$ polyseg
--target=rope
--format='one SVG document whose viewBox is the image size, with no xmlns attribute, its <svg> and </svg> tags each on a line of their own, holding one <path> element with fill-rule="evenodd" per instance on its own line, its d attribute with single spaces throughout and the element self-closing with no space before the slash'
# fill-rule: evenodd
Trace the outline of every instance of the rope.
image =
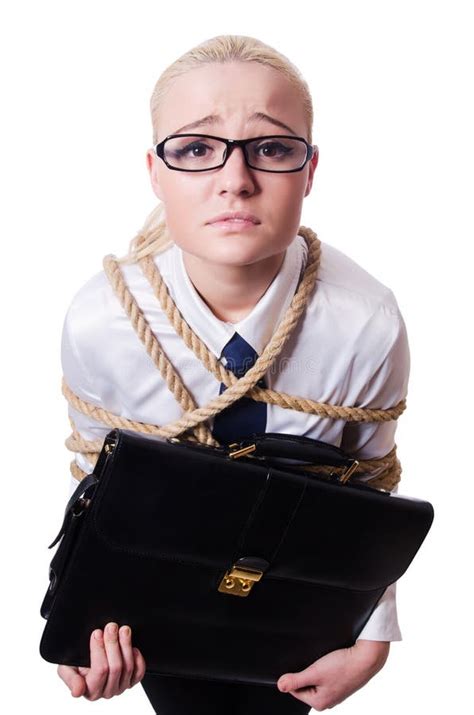
<svg viewBox="0 0 474 715">
<path fill-rule="evenodd" d="M 243 396 L 285 408 L 330 418 L 354 422 L 379 422 L 397 419 L 406 407 L 406 400 L 401 400 L 397 405 L 384 409 L 331 405 L 257 386 L 256 384 L 279 355 L 302 315 L 309 298 L 316 288 L 317 272 L 320 264 L 321 242 L 311 229 L 301 226 L 299 230 L 308 247 L 308 257 L 303 275 L 292 301 L 271 340 L 253 366 L 240 379 L 224 367 L 187 323 L 174 302 L 153 258 L 149 256 L 140 259 L 138 263 L 169 321 L 185 344 L 216 379 L 227 386 L 226 390 L 206 405 L 198 407 L 162 347 L 127 285 L 120 266 L 115 257 L 110 254 L 104 257 L 103 267 L 114 291 L 138 336 L 163 378 L 168 388 L 182 408 L 184 414 L 176 421 L 160 426 L 129 420 L 82 399 L 72 391 L 63 379 L 61 392 L 75 409 L 112 428 L 117 427 L 167 438 L 180 436 L 214 446 L 218 445 L 205 422 Z M 361 461 L 353 476 L 375 472 L 371 484 L 391 489 L 399 481 L 401 469 L 394 449 L 382 458 Z M 71 420 L 73 432 L 66 441 L 67 449 L 81 453 L 95 465 L 103 442 L 83 440 Z M 81 478 L 86 475 L 73 461 L 70 466 L 74 476 Z"/>
</svg>

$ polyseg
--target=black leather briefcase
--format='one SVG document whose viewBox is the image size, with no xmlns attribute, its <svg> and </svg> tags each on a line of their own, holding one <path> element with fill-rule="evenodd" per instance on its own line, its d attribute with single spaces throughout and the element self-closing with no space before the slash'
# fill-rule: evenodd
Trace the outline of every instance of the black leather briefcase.
<svg viewBox="0 0 474 715">
<path fill-rule="evenodd" d="M 379 490 L 346 480 L 353 461 L 338 447 L 304 437 L 271 433 L 259 435 L 236 446 L 216 448 L 180 440 L 163 441 L 127 430 L 115 429 L 108 433 L 93 473 L 84 478 L 69 501 L 60 533 L 51 546 L 61 540 L 50 566 L 50 584 L 41 607 L 41 615 L 47 619 L 40 646 L 41 657 L 53 663 L 88 666 L 90 633 L 110 621 L 132 626 L 132 643 L 142 651 L 149 672 L 232 682 L 274 686 L 283 673 L 301 670 L 329 651 L 353 645 L 387 587 L 406 571 L 428 532 L 434 516 L 430 502 Z M 321 476 L 304 469 L 304 463 L 346 467 L 345 476 Z"/>
</svg>

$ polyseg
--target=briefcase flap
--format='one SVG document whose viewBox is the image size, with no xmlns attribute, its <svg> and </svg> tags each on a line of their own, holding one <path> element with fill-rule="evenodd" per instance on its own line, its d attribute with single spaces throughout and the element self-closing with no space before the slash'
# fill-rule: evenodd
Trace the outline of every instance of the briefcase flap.
<svg viewBox="0 0 474 715">
<path fill-rule="evenodd" d="M 363 486 L 331 482 L 310 473 L 299 473 L 270 466 L 264 461 L 245 458 L 234 460 L 213 450 L 191 450 L 180 444 L 172 444 L 125 430 L 116 430 L 116 445 L 105 461 L 103 453 L 96 466 L 100 484 L 91 507 L 91 526 L 110 549 L 158 562 L 162 560 L 203 567 L 221 577 L 240 557 L 257 557 L 270 563 L 262 578 L 281 579 L 341 588 L 366 591 L 388 586 L 405 572 L 429 530 L 433 517 L 432 505 L 423 500 L 386 493 Z"/>
</svg>

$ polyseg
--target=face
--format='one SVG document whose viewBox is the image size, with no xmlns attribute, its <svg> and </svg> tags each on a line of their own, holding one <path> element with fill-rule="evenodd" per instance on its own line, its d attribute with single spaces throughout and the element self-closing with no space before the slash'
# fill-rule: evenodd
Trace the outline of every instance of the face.
<svg viewBox="0 0 474 715">
<path fill-rule="evenodd" d="M 246 167 L 242 148 L 235 148 L 223 167 L 200 173 L 173 171 L 150 149 L 147 153 L 147 163 L 154 193 L 164 203 L 169 235 L 182 250 L 206 262 L 230 266 L 249 265 L 283 252 L 291 243 L 299 228 L 303 198 L 310 193 L 318 154 L 300 171 L 292 173 L 268 173 Z M 162 141 L 168 134 L 189 132 L 209 134 L 234 139 L 293 133 L 308 140 L 307 131 L 301 100 L 288 80 L 277 71 L 257 63 L 231 63 L 227 64 L 210 64 L 191 71 L 176 79 L 168 92 L 159 117 L 155 118 L 158 141 Z M 260 223 L 242 226 L 236 223 L 224 225 L 208 223 L 216 216 L 227 211 L 244 211 L 256 216 Z M 249 119 L 256 111 L 286 125 L 291 131 L 275 124 L 271 119 Z M 182 127 L 210 115 L 216 116 L 214 120 L 187 128 Z"/>
</svg>

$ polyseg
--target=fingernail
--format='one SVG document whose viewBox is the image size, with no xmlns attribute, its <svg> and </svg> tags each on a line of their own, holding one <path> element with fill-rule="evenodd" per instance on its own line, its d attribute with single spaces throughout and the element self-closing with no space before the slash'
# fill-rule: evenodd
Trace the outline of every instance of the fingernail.
<svg viewBox="0 0 474 715">
<path fill-rule="evenodd" d="M 118 627 L 116 623 L 111 623 L 107 625 L 108 631 L 108 632 L 111 636 L 115 636 L 117 635 Z"/>
<path fill-rule="evenodd" d="M 100 629 L 94 631 L 94 637 L 97 641 L 101 641 L 102 637 L 102 633 Z"/>
<path fill-rule="evenodd" d="M 128 638 L 130 636 L 131 630 L 128 626 L 124 626 L 121 630 L 121 632 L 123 636 Z"/>
</svg>

